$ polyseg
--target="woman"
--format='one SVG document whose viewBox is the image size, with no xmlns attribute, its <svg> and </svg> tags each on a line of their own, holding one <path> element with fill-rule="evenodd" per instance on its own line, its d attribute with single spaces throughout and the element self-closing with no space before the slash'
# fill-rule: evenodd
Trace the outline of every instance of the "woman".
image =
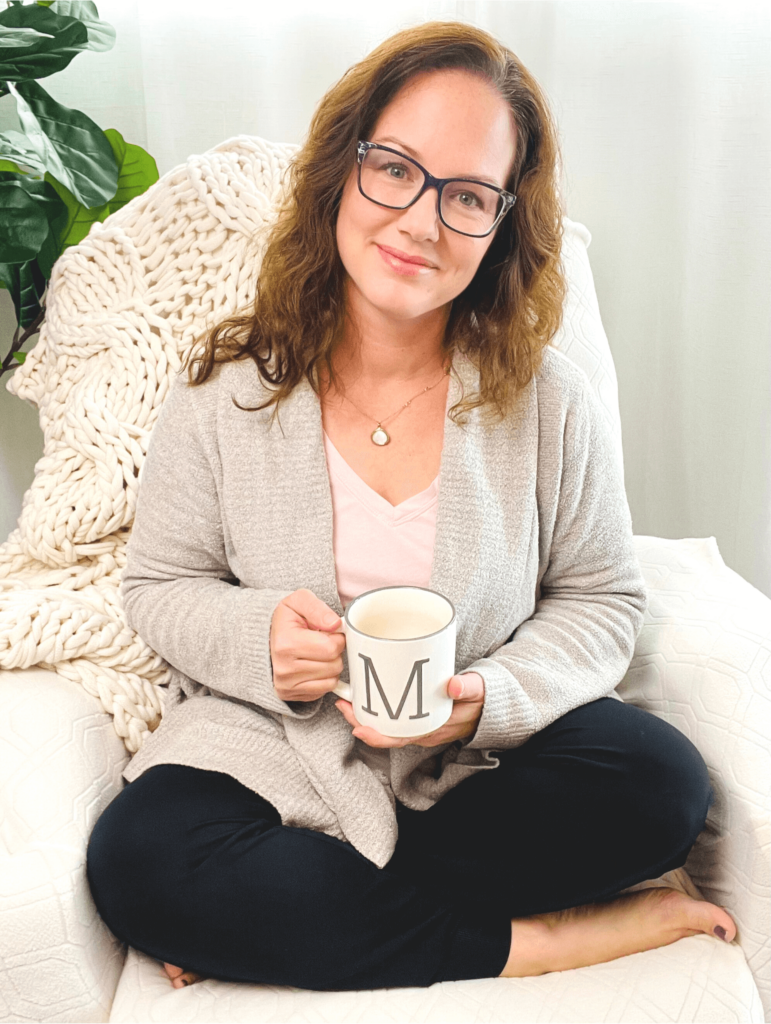
<svg viewBox="0 0 771 1024">
<path fill-rule="evenodd" d="M 128 785 L 99 818 L 89 845 L 88 876 L 97 907 L 116 936 L 162 961 L 175 988 L 203 976 L 322 989 L 364 989 L 480 977 L 525 976 L 597 963 L 703 932 L 733 940 L 735 924 L 724 910 L 662 886 L 620 895 L 623 889 L 682 865 L 704 822 L 712 795 L 705 765 L 691 743 L 668 723 L 608 696 L 628 669 L 646 602 L 623 485 L 597 402 L 583 373 L 548 345 L 559 324 L 563 299 L 555 132 L 541 91 L 513 54 L 485 33 L 462 24 L 428 24 L 396 35 L 346 74 L 322 101 L 293 169 L 291 195 L 266 248 L 253 311 L 219 326 L 170 390 L 151 439 L 122 588 L 127 620 L 173 669 L 164 721 L 124 770 Z M 345 669 L 340 613 L 358 592 L 395 583 L 429 586 L 453 600 L 458 622 L 457 674 L 448 683 L 454 711 L 442 729 L 410 741 L 386 738 L 358 720 L 353 706 L 331 693 Z"/>
</svg>

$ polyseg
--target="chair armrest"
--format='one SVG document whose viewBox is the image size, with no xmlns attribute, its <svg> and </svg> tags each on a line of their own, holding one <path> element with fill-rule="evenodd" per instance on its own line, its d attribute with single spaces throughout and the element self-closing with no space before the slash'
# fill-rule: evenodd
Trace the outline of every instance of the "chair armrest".
<svg viewBox="0 0 771 1024">
<path fill-rule="evenodd" d="M 725 907 L 738 923 L 738 939 L 755 978 L 768 1017 L 771 1006 L 768 966 L 771 949 L 771 860 L 768 853 L 771 816 L 771 601 L 723 563 L 714 538 L 673 540 L 636 535 L 636 549 L 649 591 L 649 605 L 630 667 L 617 691 L 625 701 L 646 709 L 674 725 L 695 744 L 707 764 L 715 795 L 705 826 L 689 856 L 685 869 L 708 901 Z"/>
<path fill-rule="evenodd" d="M 101 921 L 92 899 L 86 876 L 86 849 L 91 830 L 102 811 L 123 787 L 121 772 L 130 757 L 98 700 L 78 685 L 49 670 L 36 668 L 0 671 L 0 1020 L 107 1022 L 127 951 Z"/>
</svg>

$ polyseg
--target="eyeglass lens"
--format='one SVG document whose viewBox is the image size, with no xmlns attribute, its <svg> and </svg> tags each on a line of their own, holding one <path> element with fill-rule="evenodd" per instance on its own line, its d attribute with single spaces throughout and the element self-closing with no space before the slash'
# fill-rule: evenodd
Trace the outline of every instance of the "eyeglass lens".
<svg viewBox="0 0 771 1024">
<path fill-rule="evenodd" d="M 423 186 L 425 178 L 423 173 L 414 163 L 395 154 L 375 149 L 366 150 L 360 169 L 361 188 L 367 198 L 386 206 L 403 209 L 414 199 Z M 497 219 L 503 200 L 498 192 L 480 183 L 463 181 L 450 181 L 443 188 L 441 202 L 441 216 L 448 226 L 466 234 L 483 235 L 489 231 Z"/>
</svg>

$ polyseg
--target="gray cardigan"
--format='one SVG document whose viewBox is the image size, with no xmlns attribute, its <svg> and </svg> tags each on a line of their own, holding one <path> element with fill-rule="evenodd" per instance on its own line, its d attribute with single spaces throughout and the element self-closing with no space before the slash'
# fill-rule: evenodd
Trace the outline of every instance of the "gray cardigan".
<svg viewBox="0 0 771 1024">
<path fill-rule="evenodd" d="M 487 697 L 474 739 L 431 748 L 412 745 L 390 751 L 390 787 L 356 753 L 356 742 L 331 693 L 312 702 L 283 702 L 273 688 L 269 644 L 271 618 L 276 605 L 294 590 L 306 587 L 342 616 L 333 558 L 333 514 L 319 400 L 306 380 L 296 387 L 269 428 L 270 411 L 241 412 L 231 400 L 253 407 L 267 394 L 252 361 L 221 364 L 206 384 L 190 388 L 183 373 L 174 380 L 150 438 L 121 588 L 127 622 L 171 665 L 171 675 L 162 721 L 122 773 L 131 782 L 154 764 L 176 763 L 228 773 L 272 803 L 286 825 L 315 829 L 345 840 L 381 868 L 391 858 L 397 835 L 394 796 L 408 807 L 425 810 L 468 775 L 499 766 L 491 751 L 515 747 L 572 709 L 611 693 L 627 672 L 648 599 L 633 545 L 631 518 L 609 428 L 586 374 L 556 349 L 547 348 L 541 369 L 520 396 L 516 410 L 501 423 L 475 408 L 465 428 L 446 418 L 441 465 L 435 548 L 429 586 L 448 596 L 458 612 L 456 671 L 475 670 L 484 678 Z M 452 372 L 446 407 L 478 387 L 478 372 L 470 361 L 458 356 Z"/>
</svg>

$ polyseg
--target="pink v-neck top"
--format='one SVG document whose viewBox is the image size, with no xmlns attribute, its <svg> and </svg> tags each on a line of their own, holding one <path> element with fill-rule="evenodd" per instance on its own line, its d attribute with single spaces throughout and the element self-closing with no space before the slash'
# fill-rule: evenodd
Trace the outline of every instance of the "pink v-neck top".
<svg viewBox="0 0 771 1024">
<path fill-rule="evenodd" d="M 344 609 L 354 597 L 369 590 L 384 586 L 411 584 L 427 587 L 430 579 L 434 548 L 439 476 L 425 490 L 394 506 L 364 482 L 347 463 L 324 431 L 323 435 L 328 467 L 333 510 L 333 546 L 338 594 Z M 359 757 L 390 790 L 390 749 L 371 747 L 357 738 L 354 748 Z"/>
<path fill-rule="evenodd" d="M 333 546 L 338 592 L 343 608 L 358 594 L 383 586 L 409 584 L 427 587 L 430 579 L 435 537 L 439 476 L 425 490 L 394 506 L 366 484 L 347 463 L 324 431 L 323 435 L 329 473 L 333 510 Z"/>
</svg>

